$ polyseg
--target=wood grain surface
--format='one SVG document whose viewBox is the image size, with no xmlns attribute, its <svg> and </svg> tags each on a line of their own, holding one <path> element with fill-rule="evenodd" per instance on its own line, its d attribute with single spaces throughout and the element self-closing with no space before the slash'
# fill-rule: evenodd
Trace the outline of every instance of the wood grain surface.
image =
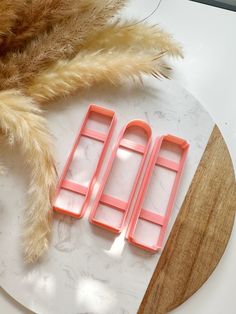
<svg viewBox="0 0 236 314">
<path fill-rule="evenodd" d="M 175 308 L 186 300 L 201 287 L 204 282 L 208 279 L 220 260 L 225 250 L 232 230 L 236 208 L 236 188 L 234 172 L 232 162 L 227 148 L 219 129 L 215 126 L 205 151 L 193 180 L 161 256 L 137 314 L 164 314 Z"/>
</svg>

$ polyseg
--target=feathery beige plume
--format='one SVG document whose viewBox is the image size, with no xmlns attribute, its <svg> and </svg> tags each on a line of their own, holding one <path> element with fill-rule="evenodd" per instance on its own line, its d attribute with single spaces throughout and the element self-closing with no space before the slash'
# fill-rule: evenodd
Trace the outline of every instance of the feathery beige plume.
<svg viewBox="0 0 236 314">
<path fill-rule="evenodd" d="M 39 0 L 33 0 L 27 4 L 19 17 L 20 21 L 15 26 L 11 27 L 11 32 L 9 32 L 9 36 L 6 36 L 3 42 L 0 47 L 0 52 L 1 54 L 5 53 L 11 49 L 18 49 L 22 47 L 34 37 L 45 31 L 49 31 L 55 24 L 69 17 L 75 16 L 83 13 L 87 10 L 92 7 L 101 0 L 94 1 L 96 0 L 49 0 L 45 1 Z M 3 10 L 3 16 L 6 14 Z"/>
<path fill-rule="evenodd" d="M 170 34 L 164 31 L 157 25 L 152 26 L 142 23 L 138 23 L 137 21 L 119 22 L 120 21 L 108 25 L 88 38 L 84 45 L 86 50 L 110 49 L 113 47 L 119 50 L 124 50 L 131 49 L 135 51 L 146 50 L 156 50 L 161 52 L 165 50 L 167 55 L 179 57 L 183 57 L 182 47 L 176 42 L 175 42 Z"/>
<path fill-rule="evenodd" d="M 4 41 L 5 37 L 9 36 L 11 34 L 11 30 L 13 26 L 17 24 L 21 15 L 22 11 L 24 11 L 26 2 L 25 0 L 2 0 L 0 4 L 0 8 L 1 12 L 0 17 L 0 44 Z"/>
<path fill-rule="evenodd" d="M 155 56 L 145 53 L 135 53 L 127 51 L 123 52 L 110 50 L 110 51 L 79 53 L 73 60 L 61 60 L 36 77 L 32 84 L 26 88 L 25 93 L 40 102 L 48 101 L 62 95 L 67 95 L 81 88 L 91 87 L 93 84 L 103 82 L 109 82 L 113 84 L 118 84 L 127 79 L 131 79 L 140 78 L 142 74 L 147 74 L 159 77 L 167 76 L 170 69 L 160 60 L 164 53 L 161 53 Z"/>
<path fill-rule="evenodd" d="M 21 88 L 32 80 L 39 72 L 44 70 L 51 64 L 61 58 L 72 58 L 77 52 L 88 36 L 104 26 L 125 3 L 127 0 L 101 0 L 93 2 L 95 3 L 81 15 L 69 18 L 60 23 L 55 25 L 51 32 L 42 34 L 36 39 L 30 42 L 25 48 L 23 52 L 9 53 L 4 57 L 0 63 L 0 89 Z"/>
<path fill-rule="evenodd" d="M 49 236 L 51 228 L 52 208 L 51 201 L 55 190 L 56 180 L 56 174 L 51 149 L 52 145 L 51 138 L 46 126 L 45 119 L 41 116 L 41 112 L 35 104 L 32 99 L 23 95 L 19 91 L 13 90 L 9 90 L 0 92 L 0 122 L 1 128 L 5 134 L 11 138 L 11 141 L 19 143 L 26 160 L 27 165 L 31 170 L 31 180 L 28 195 L 28 209 L 26 212 L 26 228 L 24 236 L 25 258 L 27 262 L 32 262 L 38 259 L 43 253 L 47 249 Z"/>
</svg>

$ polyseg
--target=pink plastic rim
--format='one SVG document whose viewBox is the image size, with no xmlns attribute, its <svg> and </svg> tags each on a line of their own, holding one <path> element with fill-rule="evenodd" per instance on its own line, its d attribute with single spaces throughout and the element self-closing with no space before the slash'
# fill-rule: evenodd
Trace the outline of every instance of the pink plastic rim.
<svg viewBox="0 0 236 314">
<path fill-rule="evenodd" d="M 53 209 L 58 212 L 78 218 L 83 217 L 85 213 L 90 200 L 91 194 L 95 183 L 98 176 L 104 159 L 106 154 L 107 150 L 116 122 L 116 117 L 115 112 L 109 109 L 92 104 L 89 107 L 75 141 L 72 149 L 68 157 L 67 161 L 65 165 L 58 183 L 54 200 L 54 204 Z M 79 145 L 80 141 L 83 136 L 88 139 L 92 139 L 103 143 L 103 147 L 97 163 L 95 170 L 89 183 L 87 187 L 72 181 L 65 179 L 74 156 L 75 152 Z M 57 199 L 62 189 L 84 196 L 84 201 L 78 214 L 68 210 L 64 208 L 58 207 L 56 204 Z M 110 122 L 107 133 L 100 132 L 87 127 L 88 121 L 92 113 L 96 113 L 102 116 L 110 118 Z"/>
<path fill-rule="evenodd" d="M 182 174 L 188 151 L 189 145 L 185 140 L 171 135 L 167 135 L 156 139 L 146 171 L 141 184 L 130 221 L 126 235 L 126 237 L 130 243 L 143 249 L 152 252 L 156 252 L 161 249 L 168 224 L 174 204 L 175 199 L 180 182 L 181 174 Z M 176 173 L 173 185 L 171 190 L 165 215 L 161 215 L 148 210 L 143 208 L 143 206 L 148 189 L 155 166 L 163 167 L 170 170 L 174 171 Z M 150 245 L 135 238 L 135 233 L 137 226 L 137 224 L 140 219 L 151 223 L 160 226 L 161 230 L 159 235 L 155 242 L 155 245 Z M 177 163 L 171 160 L 164 158 L 159 155 L 162 146 L 165 141 L 171 144 L 178 145 L 182 152 L 181 154 L 180 161 Z"/>
<path fill-rule="evenodd" d="M 113 149 L 99 189 L 92 208 L 89 219 L 91 223 L 98 226 L 106 229 L 114 233 L 120 233 L 123 229 L 125 225 L 126 220 L 137 186 L 139 180 L 144 167 L 148 152 L 151 142 L 151 138 L 152 132 L 150 127 L 145 121 L 139 120 L 133 120 L 128 123 L 121 131 L 118 137 L 118 139 Z M 143 155 L 130 193 L 127 202 L 103 193 L 104 190 L 113 165 L 117 155 L 118 148 L 124 148 L 132 152 L 137 153 Z M 122 218 L 119 226 L 112 226 L 102 221 L 99 221 L 96 217 L 97 211 L 100 204 L 104 205 L 112 210 L 113 209 L 120 211 L 122 214 Z M 145 145 L 140 144 L 126 138 L 125 139 L 125 134 L 128 129 L 133 126 L 139 128 L 145 132 L 147 140 Z"/>
</svg>

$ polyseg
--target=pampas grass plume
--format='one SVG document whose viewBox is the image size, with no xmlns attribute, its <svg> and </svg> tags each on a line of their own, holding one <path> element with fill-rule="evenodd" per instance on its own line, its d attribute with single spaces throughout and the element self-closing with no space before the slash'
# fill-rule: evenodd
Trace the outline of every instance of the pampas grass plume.
<svg viewBox="0 0 236 314">
<path fill-rule="evenodd" d="M 14 144 L 18 143 L 22 149 L 27 165 L 30 169 L 31 173 L 31 178 L 30 187 L 28 193 L 28 208 L 26 212 L 24 238 L 24 249 L 26 262 L 31 262 L 35 261 L 44 253 L 48 246 L 48 242 L 51 228 L 52 211 L 52 207 L 51 203 L 55 188 L 57 176 L 51 149 L 52 145 L 50 134 L 48 132 L 45 120 L 41 115 L 41 111 L 36 105 L 34 101 L 30 98 L 25 96 L 17 90 L 0 91 L 0 122 L 1 128 L 5 135 L 11 138 L 11 143 Z"/>
<path fill-rule="evenodd" d="M 106 25 L 103 29 L 97 32 L 95 36 L 90 36 L 87 41 L 85 45 L 85 50 L 93 50 L 108 49 L 114 48 L 118 50 L 125 50 L 130 49 L 134 51 L 138 51 L 142 50 L 149 51 L 155 51 L 155 50 L 160 52 L 165 51 L 167 55 L 178 57 L 183 57 L 182 47 L 176 42 L 175 42 L 170 34 L 162 30 L 159 26 L 155 25 L 150 25 L 143 23 L 138 23 L 137 21 L 133 21 L 121 22 L 119 21 L 114 23 Z"/>
<path fill-rule="evenodd" d="M 123 81 L 129 79 L 139 79 L 142 74 L 151 75 L 160 78 L 168 75 L 170 69 L 160 60 L 164 53 L 161 53 L 155 56 L 144 53 L 135 53 L 127 51 L 123 53 L 111 50 L 111 51 L 85 53 L 83 54 L 79 53 L 76 57 L 71 60 L 63 60 L 59 61 L 54 65 L 36 77 L 32 84 L 24 91 L 39 102 L 48 101 L 59 96 L 67 95 L 81 88 L 86 88 L 90 87 L 96 83 L 109 82 L 115 85 L 119 84 Z"/>
</svg>

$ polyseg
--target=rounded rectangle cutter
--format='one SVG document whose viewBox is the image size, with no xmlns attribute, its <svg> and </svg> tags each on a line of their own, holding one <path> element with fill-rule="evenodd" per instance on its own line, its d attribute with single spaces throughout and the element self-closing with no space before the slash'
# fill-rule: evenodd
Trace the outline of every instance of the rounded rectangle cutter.
<svg viewBox="0 0 236 314">
<path fill-rule="evenodd" d="M 89 219 L 91 223 L 106 229 L 114 233 L 119 233 L 123 230 L 126 220 L 137 186 L 141 174 L 146 160 L 151 141 L 152 131 L 149 125 L 145 121 L 139 120 L 133 120 L 128 123 L 121 131 L 118 137 L 118 139 L 113 149 L 110 157 L 98 192 L 91 211 Z M 109 184 L 108 179 L 111 175 L 111 171 L 115 161 L 118 157 L 118 150 L 122 150 L 128 150 L 131 154 L 137 154 L 141 156 L 141 160 L 137 171 L 130 185 L 124 188 L 127 189 L 131 189 L 127 200 L 122 199 L 109 195 L 104 192 L 107 184 Z M 145 135 L 145 144 L 141 143 L 141 139 L 138 134 L 141 130 Z M 105 207 L 105 214 L 98 217 L 99 207 Z M 105 216 L 108 211 L 113 218 L 108 222 Z M 121 215 L 121 219 L 117 223 L 116 218 L 118 211 Z M 135 140 L 128 137 L 129 132 L 133 133 Z"/>
<path fill-rule="evenodd" d="M 130 243 L 143 249 L 153 252 L 158 251 L 162 246 L 168 223 L 169 222 L 175 198 L 180 182 L 181 176 L 189 148 L 189 144 L 185 140 L 172 135 L 167 135 L 156 139 L 145 174 L 142 181 L 135 204 L 126 235 L 126 237 Z M 170 192 L 164 216 L 147 208 L 143 207 L 154 171 L 156 166 L 167 169 L 175 174 L 174 180 Z M 177 146 L 180 150 L 180 154 L 178 162 L 162 156 L 160 153 L 163 145 L 167 143 L 171 146 Z M 147 223 L 148 227 L 143 228 L 142 234 L 138 234 L 142 228 L 138 229 L 138 225 L 140 222 L 144 224 Z M 160 232 L 156 232 L 155 227 L 160 227 Z M 161 197 L 157 192 L 156 198 Z"/>
<path fill-rule="evenodd" d="M 116 117 L 115 112 L 109 109 L 92 104 L 90 105 L 86 114 L 79 132 L 74 143 L 72 150 L 69 155 L 61 176 L 56 191 L 53 209 L 58 212 L 72 216 L 76 218 L 80 218 L 84 215 L 90 200 L 92 190 L 99 173 L 111 138 L 116 122 Z M 88 141 L 93 141 L 100 142 L 102 146 L 102 149 L 100 154 L 95 162 L 95 168 L 87 185 L 79 183 L 67 178 L 67 175 L 70 171 L 70 167 L 75 156 L 76 150 L 80 147 L 82 139 Z M 106 133 L 91 126 L 91 121 L 95 119 L 101 124 L 106 122 Z M 83 170 L 87 171 L 90 169 L 80 169 L 79 163 L 76 167 L 76 173 Z M 75 198 L 79 196 L 82 197 L 82 202 L 77 202 Z"/>
</svg>

